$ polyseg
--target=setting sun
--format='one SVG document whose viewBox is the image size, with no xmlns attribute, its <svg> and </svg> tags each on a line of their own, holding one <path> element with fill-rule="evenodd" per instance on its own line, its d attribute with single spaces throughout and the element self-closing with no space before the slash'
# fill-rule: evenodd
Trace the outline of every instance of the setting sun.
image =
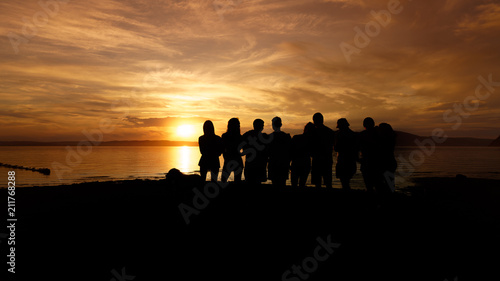
<svg viewBox="0 0 500 281">
<path fill-rule="evenodd" d="M 191 137 L 194 135 L 195 131 L 193 125 L 181 125 L 177 127 L 177 131 L 176 132 L 178 136 L 185 138 Z"/>
</svg>

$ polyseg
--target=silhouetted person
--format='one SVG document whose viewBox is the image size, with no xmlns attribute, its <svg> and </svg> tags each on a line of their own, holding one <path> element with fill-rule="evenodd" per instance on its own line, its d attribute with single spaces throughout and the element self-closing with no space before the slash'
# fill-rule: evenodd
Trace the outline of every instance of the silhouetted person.
<svg viewBox="0 0 500 281">
<path fill-rule="evenodd" d="M 313 123 L 310 122 L 305 126 L 303 134 L 294 135 L 291 142 L 291 183 L 292 187 L 297 187 L 297 183 L 301 187 L 305 187 L 309 173 L 310 173 L 311 167 L 312 141 L 313 136 L 315 127 Z"/>
<path fill-rule="evenodd" d="M 243 164 L 241 155 L 240 150 L 240 146 L 242 142 L 242 137 L 240 131 L 240 121 L 236 118 L 232 118 L 228 121 L 227 132 L 222 134 L 222 138 L 224 149 L 223 155 L 224 159 L 224 163 L 223 170 L 221 178 L 222 182 L 226 182 L 232 172 L 234 172 L 234 180 L 237 182 L 241 181 L 242 172 L 243 168 Z"/>
<path fill-rule="evenodd" d="M 166 184 L 168 187 L 173 189 L 176 198 L 182 201 L 192 199 L 192 188 L 201 188 L 203 180 L 200 175 L 192 174 L 185 174 L 176 168 L 172 168 L 165 176 Z"/>
<path fill-rule="evenodd" d="M 391 125 L 386 123 L 382 123 L 378 125 L 379 132 L 380 154 L 380 158 L 382 177 L 382 181 L 381 192 L 390 192 L 395 190 L 395 179 L 394 175 L 397 168 L 397 162 L 395 158 L 394 151 L 396 144 L 396 134 L 393 129 Z"/>
<path fill-rule="evenodd" d="M 275 116 L 272 120 L 272 126 L 274 131 L 271 135 L 271 141 L 269 145 L 269 155 L 268 174 L 269 178 L 274 186 L 285 186 L 289 171 L 290 167 L 290 151 L 291 139 L 290 134 L 281 131 L 282 123 L 281 118 Z"/>
<path fill-rule="evenodd" d="M 258 184 L 267 181 L 267 164 L 268 152 L 267 145 L 269 136 L 261 131 L 264 129 L 264 121 L 261 119 L 255 119 L 253 123 L 253 129 L 243 134 L 243 140 L 244 144 L 243 149 L 243 154 L 246 155 L 244 173 L 246 181 L 253 184 Z"/>
<path fill-rule="evenodd" d="M 359 141 L 361 156 L 360 160 L 361 166 L 361 170 L 367 191 L 373 192 L 375 187 L 380 184 L 380 174 L 381 168 L 379 164 L 380 163 L 379 152 L 379 141 L 378 137 L 377 128 L 375 128 L 375 121 L 370 117 L 364 118 L 363 125 L 365 130 L 359 133 Z"/>
<path fill-rule="evenodd" d="M 198 141 L 201 157 L 198 165 L 200 166 L 200 174 L 202 181 L 205 181 L 208 170 L 211 172 L 211 181 L 217 181 L 220 165 L 219 157 L 223 152 L 224 146 L 223 148 L 222 138 L 215 134 L 214 124 L 210 120 L 206 120 L 203 126 L 204 135 L 200 136 Z"/>
<path fill-rule="evenodd" d="M 315 113 L 313 116 L 313 121 L 315 126 L 313 142 L 312 164 L 311 175 L 312 183 L 317 187 L 321 187 L 322 179 L 327 189 L 332 187 L 333 154 L 334 135 L 334 131 L 328 127 L 324 125 L 324 119 L 322 113 Z"/>
<path fill-rule="evenodd" d="M 341 182 L 343 189 L 350 189 L 350 181 L 356 172 L 357 167 L 356 164 L 358 156 L 357 136 L 349 127 L 350 125 L 345 118 L 342 118 L 337 121 L 337 126 L 338 130 L 335 135 L 335 141 L 334 148 L 337 153 L 336 176 Z"/>
<path fill-rule="evenodd" d="M 175 168 L 173 168 L 169 170 L 169 172 L 165 175 L 166 179 L 167 185 L 172 186 L 176 188 L 187 188 L 198 187 L 200 184 L 201 177 L 199 175 L 191 174 L 193 175 L 188 175 L 184 174 L 179 170 Z M 189 191 L 191 190 L 189 189 L 185 189 Z"/>
</svg>

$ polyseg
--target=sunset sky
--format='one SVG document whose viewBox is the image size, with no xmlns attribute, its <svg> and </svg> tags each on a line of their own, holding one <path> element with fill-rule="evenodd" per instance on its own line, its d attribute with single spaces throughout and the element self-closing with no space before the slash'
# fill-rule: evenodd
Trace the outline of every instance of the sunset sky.
<svg viewBox="0 0 500 281">
<path fill-rule="evenodd" d="M 361 130 L 363 117 L 370 116 L 377 122 L 391 123 L 395 129 L 426 136 L 435 128 L 443 128 L 447 135 L 492 138 L 500 136 L 500 83 L 489 97 L 482 100 L 473 99 L 480 76 L 500 82 L 500 1 L 417 1 L 401 0 L 398 5 L 392 0 L 299 0 L 281 1 L 267 0 L 199 1 L 195 0 L 55 1 L 23 1 L 3 0 L 0 4 L 0 141 L 13 140 L 51 141 L 86 139 L 81 130 L 98 130 L 102 122 L 111 122 L 113 128 L 104 132 L 105 140 L 196 140 L 206 119 L 213 120 L 218 134 L 224 133 L 228 118 L 239 117 L 243 132 L 250 128 L 254 118 L 265 120 L 267 132 L 274 116 L 282 116 L 284 132 L 299 133 L 315 112 L 323 112 L 327 124 L 334 129 L 337 118 L 347 117 L 353 130 Z M 384 26 L 377 24 L 380 30 L 370 29 L 370 41 L 347 59 L 340 46 L 356 46 L 356 29 L 364 31 L 368 22 L 376 22 L 373 13 L 389 9 L 388 4 L 400 13 L 391 13 Z M 472 110 L 461 116 L 453 112 L 443 119 L 443 114 L 465 101 Z M 178 135 L 180 125 L 194 126 L 194 133 Z M 482 87 L 481 94 L 486 96 L 487 88 Z"/>
</svg>

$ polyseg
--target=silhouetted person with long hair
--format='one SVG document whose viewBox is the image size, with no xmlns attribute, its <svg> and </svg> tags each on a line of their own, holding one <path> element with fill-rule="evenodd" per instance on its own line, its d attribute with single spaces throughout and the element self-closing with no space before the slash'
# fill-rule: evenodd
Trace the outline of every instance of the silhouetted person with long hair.
<svg viewBox="0 0 500 281">
<path fill-rule="evenodd" d="M 243 149 L 243 154 L 246 156 L 244 173 L 246 181 L 253 184 L 258 184 L 267 181 L 267 164 L 268 152 L 267 145 L 269 136 L 261 131 L 264 129 L 264 121 L 261 119 L 255 119 L 253 123 L 253 129 L 243 134 L 243 140 L 244 144 Z"/>
<path fill-rule="evenodd" d="M 366 188 L 368 192 L 373 192 L 375 187 L 377 187 L 380 183 L 380 174 L 381 168 L 379 164 L 380 160 L 379 142 L 377 129 L 374 120 L 370 117 L 364 118 L 363 125 L 365 130 L 359 133 L 359 141 L 361 156 L 360 160 L 361 166 L 361 170 Z"/>
<path fill-rule="evenodd" d="M 198 165 L 200 166 L 200 174 L 202 181 L 205 181 L 208 170 L 211 172 L 211 181 L 217 181 L 220 165 L 219 157 L 223 152 L 223 147 L 222 138 L 215 134 L 215 129 L 212 121 L 208 120 L 203 124 L 204 135 L 200 136 L 198 141 L 201 157 Z"/>
<path fill-rule="evenodd" d="M 333 154 L 334 136 L 334 131 L 328 127 L 324 125 L 324 116 L 320 113 L 315 113 L 313 116 L 313 121 L 315 126 L 313 144 L 312 164 L 311 175 L 312 183 L 317 187 L 321 187 L 322 181 L 328 189 L 332 187 Z"/>
<path fill-rule="evenodd" d="M 310 173 L 311 167 L 312 139 L 314 132 L 315 127 L 313 123 L 309 121 L 306 125 L 304 129 L 303 134 L 294 135 L 291 142 L 291 183 L 292 187 L 297 187 L 297 183 L 299 187 L 305 187 L 309 173 Z"/>
<path fill-rule="evenodd" d="M 273 186 L 285 186 L 287 181 L 290 167 L 290 152 L 291 138 L 290 134 L 281 131 L 282 123 L 281 118 L 275 116 L 272 120 L 272 126 L 274 131 L 271 135 L 271 141 L 269 145 L 269 154 L 268 175 L 269 179 L 271 179 Z"/>
<path fill-rule="evenodd" d="M 395 158 L 394 152 L 396 144 L 396 134 L 393 129 L 391 125 L 386 123 L 382 123 L 378 126 L 380 145 L 380 161 L 381 165 L 382 181 L 381 192 L 391 192 L 395 190 L 395 179 L 394 175 L 397 168 L 397 162 Z"/>
<path fill-rule="evenodd" d="M 242 142 L 242 137 L 240 131 L 240 121 L 236 118 L 231 118 L 228 122 L 227 131 L 222 136 L 223 143 L 224 149 L 223 155 L 224 159 L 224 163 L 223 170 L 221 178 L 222 182 L 227 182 L 231 172 L 234 172 L 234 178 L 235 182 L 241 181 L 242 172 L 243 168 L 243 164 L 241 155 L 240 150 L 240 146 Z"/>
<path fill-rule="evenodd" d="M 356 164 L 358 156 L 358 150 L 356 133 L 355 133 L 349 128 L 350 124 L 348 122 L 345 118 L 342 118 L 337 121 L 337 126 L 338 130 L 335 135 L 335 141 L 334 148 L 337 153 L 336 173 L 336 177 L 340 180 L 343 189 L 350 189 L 350 181 L 356 172 L 357 167 Z"/>
</svg>

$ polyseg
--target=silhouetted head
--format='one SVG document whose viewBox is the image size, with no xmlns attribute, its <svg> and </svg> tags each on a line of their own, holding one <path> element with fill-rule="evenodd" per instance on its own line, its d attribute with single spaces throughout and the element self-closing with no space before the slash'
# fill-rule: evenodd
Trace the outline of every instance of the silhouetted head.
<svg viewBox="0 0 500 281">
<path fill-rule="evenodd" d="M 368 117 L 366 118 L 365 118 L 363 122 L 363 126 L 367 129 L 370 129 L 375 127 L 375 123 L 373 119 L 374 118 Z"/>
<path fill-rule="evenodd" d="M 228 122 L 227 131 L 228 133 L 232 133 L 239 134 L 240 132 L 240 123 L 238 119 L 239 118 L 231 118 Z"/>
<path fill-rule="evenodd" d="M 304 128 L 304 132 L 302 132 L 306 135 L 310 135 L 309 134 L 313 133 L 313 132 L 315 128 L 315 126 L 312 122 L 308 122 L 305 126 Z"/>
<path fill-rule="evenodd" d="M 380 137 L 384 144 L 385 145 L 387 145 L 393 149 L 396 144 L 396 138 L 397 136 L 392 127 L 392 126 L 387 123 L 380 123 L 378 127 L 378 133 Z"/>
<path fill-rule="evenodd" d="M 174 184 L 176 183 L 182 178 L 183 174 L 181 171 L 175 168 L 173 168 L 165 175 L 166 177 L 167 183 L 171 183 Z"/>
<path fill-rule="evenodd" d="M 315 126 L 319 126 L 323 125 L 324 121 L 324 118 L 322 114 L 318 112 L 313 115 L 313 121 Z"/>
<path fill-rule="evenodd" d="M 391 125 L 387 123 L 382 123 L 378 125 L 379 129 L 379 130 L 382 135 L 388 137 L 394 137 L 395 135 L 395 133 Z"/>
<path fill-rule="evenodd" d="M 379 128 L 381 131 L 390 132 L 394 132 L 394 131 L 391 125 L 387 123 L 381 123 L 380 125 L 379 123 Z"/>
<path fill-rule="evenodd" d="M 282 126 L 282 122 L 281 118 L 277 116 L 272 119 L 272 124 L 273 130 L 277 131 L 277 130 L 279 131 Z"/>
<path fill-rule="evenodd" d="M 341 118 L 337 120 L 337 128 L 341 129 L 345 129 L 349 127 L 350 125 L 347 120 L 346 118 Z"/>
<path fill-rule="evenodd" d="M 208 120 L 206 121 L 205 121 L 203 125 L 203 129 L 204 135 L 214 135 L 215 133 L 215 129 L 213 124 L 212 121 Z"/>
<path fill-rule="evenodd" d="M 253 122 L 253 126 L 254 130 L 259 132 L 263 130 L 264 126 L 264 121 L 261 119 L 255 119 Z"/>
</svg>

